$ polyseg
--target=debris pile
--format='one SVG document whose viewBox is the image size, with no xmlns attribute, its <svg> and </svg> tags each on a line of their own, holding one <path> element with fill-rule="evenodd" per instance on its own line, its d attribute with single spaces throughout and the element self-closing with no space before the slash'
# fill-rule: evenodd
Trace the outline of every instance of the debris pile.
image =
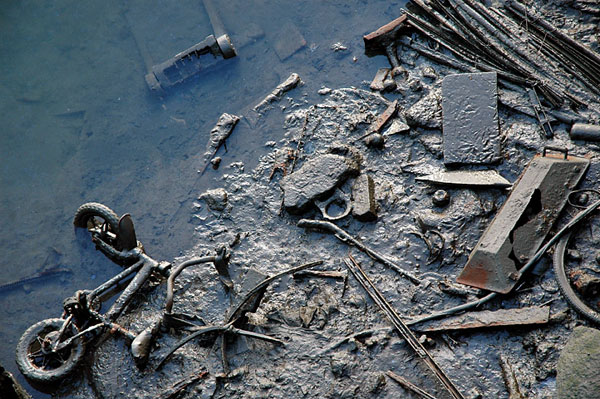
<svg viewBox="0 0 600 399">
<path fill-rule="evenodd" d="M 293 98 L 285 109 L 285 134 L 249 173 L 236 162 L 222 167 L 218 188 L 202 193 L 193 214 L 198 245 L 179 261 L 227 247 L 232 253 L 225 267 L 179 269 L 169 281 L 168 313 L 191 312 L 196 323 L 187 334 L 174 327 L 162 332 L 150 355 L 151 372 L 140 370 L 112 337 L 93 352 L 89 375 L 93 388 L 78 386 L 61 397 L 89 397 L 100 391 L 105 398 L 144 397 L 163 391 L 163 397 L 399 397 L 408 391 L 425 398 L 530 397 L 569 397 L 574 392 L 584 392 L 586 382 L 580 378 L 582 352 L 597 360 L 597 329 L 576 327 L 599 322 L 600 269 L 593 232 L 600 226 L 591 215 L 600 206 L 598 149 L 578 140 L 597 141 L 600 118 L 600 55 L 556 26 L 551 13 L 580 11 L 587 13 L 586 22 L 597 20 L 596 5 L 579 0 L 548 11 L 512 1 L 490 7 L 473 0 L 413 0 L 404 15 L 363 37 L 368 55 L 386 55 L 391 66 L 374 71 L 375 78 L 361 88 L 321 89 L 322 102 L 305 107 Z M 205 161 L 214 158 L 241 117 L 250 123 L 275 111 L 268 105 L 302 82 L 294 73 L 261 102 L 238 117 L 224 113 L 211 134 Z M 149 288 L 124 317 L 130 329 L 139 330 L 162 309 L 165 294 Z M 295 41 L 277 51 L 282 60 L 306 44 L 294 25 L 283 28 Z M 544 256 L 556 244 L 554 261 Z M 317 257 L 319 261 L 290 269 Z"/>
</svg>

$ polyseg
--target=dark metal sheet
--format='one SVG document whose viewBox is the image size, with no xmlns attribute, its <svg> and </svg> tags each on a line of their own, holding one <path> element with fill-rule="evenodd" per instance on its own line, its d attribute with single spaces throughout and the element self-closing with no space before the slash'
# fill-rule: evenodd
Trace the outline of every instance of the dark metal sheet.
<svg viewBox="0 0 600 399">
<path fill-rule="evenodd" d="M 495 72 L 488 72 L 484 73 L 474 73 L 449 75 L 444 78 L 442 86 L 443 97 L 442 101 L 444 148 L 444 164 L 486 164 L 498 162 L 500 158 L 500 140 L 498 120 L 497 97 L 497 76 Z"/>
<path fill-rule="evenodd" d="M 576 186 L 590 164 L 589 159 L 577 157 L 549 154 L 546 156 L 536 155 L 515 185 L 510 195 L 475 247 L 466 265 L 456 281 L 460 283 L 500 293 L 507 293 L 514 287 L 517 272 L 537 251 L 566 203 L 569 192 Z"/>
</svg>

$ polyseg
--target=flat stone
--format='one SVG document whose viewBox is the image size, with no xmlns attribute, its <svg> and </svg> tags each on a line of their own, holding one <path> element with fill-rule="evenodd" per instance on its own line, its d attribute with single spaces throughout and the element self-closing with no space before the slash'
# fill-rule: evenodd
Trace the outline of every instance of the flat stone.
<svg viewBox="0 0 600 399">
<path fill-rule="evenodd" d="M 348 156 L 333 154 L 326 154 L 315 157 L 306 161 L 300 169 L 282 179 L 280 184 L 284 192 L 284 206 L 289 212 L 298 213 L 307 208 L 314 200 L 322 199 L 332 192 L 335 188 L 346 180 L 349 176 L 358 174 L 359 170 L 359 160 L 350 151 Z"/>
<path fill-rule="evenodd" d="M 556 380 L 558 399 L 600 399 L 600 375 L 598 371 L 600 368 L 600 331 L 596 329 L 581 326 L 575 328 L 563 350 L 560 355 L 557 366 L 557 376 Z"/>
<path fill-rule="evenodd" d="M 306 41 L 296 26 L 290 21 L 289 21 L 283 25 L 276 36 L 277 39 L 274 45 L 274 49 L 280 60 L 284 61 L 306 45 Z"/>
<path fill-rule="evenodd" d="M 422 98 L 407 110 L 405 116 L 409 126 L 417 126 L 432 129 L 437 129 L 441 128 L 442 124 L 441 89 L 435 89 Z"/>
<path fill-rule="evenodd" d="M 357 219 L 364 222 L 373 221 L 377 219 L 377 213 L 374 191 L 374 183 L 372 177 L 363 173 L 356 178 L 352 188 L 352 214 Z"/>
<path fill-rule="evenodd" d="M 449 75 L 445 77 L 442 86 L 443 133 L 444 139 L 444 164 L 486 164 L 498 162 L 500 158 L 500 141 L 497 104 L 498 100 L 497 87 L 497 76 L 494 72 Z"/>
</svg>

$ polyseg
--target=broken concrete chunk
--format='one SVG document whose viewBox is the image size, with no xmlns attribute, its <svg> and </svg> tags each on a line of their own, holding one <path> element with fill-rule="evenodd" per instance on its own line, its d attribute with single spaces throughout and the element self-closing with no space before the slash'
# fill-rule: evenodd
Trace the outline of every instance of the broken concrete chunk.
<svg viewBox="0 0 600 399">
<path fill-rule="evenodd" d="M 494 311 L 484 311 L 470 312 L 456 316 L 451 316 L 441 320 L 437 320 L 413 326 L 413 329 L 424 332 L 457 330 L 482 328 L 501 327 L 524 325 L 530 325 L 547 324 L 550 316 L 550 306 L 542 307 L 531 307 L 512 309 L 502 309 Z"/>
<path fill-rule="evenodd" d="M 218 189 L 209 190 L 199 196 L 199 200 L 204 200 L 209 208 L 216 211 L 222 211 L 226 208 L 227 202 L 227 192 L 222 188 L 216 188 Z"/>
<path fill-rule="evenodd" d="M 356 178 L 352 188 L 352 213 L 355 218 L 361 221 L 366 222 L 377 220 L 377 213 L 375 197 L 374 183 L 372 177 L 363 173 Z"/>
<path fill-rule="evenodd" d="M 271 103 L 280 99 L 287 91 L 291 90 L 303 82 L 301 80 L 297 73 L 292 73 L 285 81 L 280 84 L 268 95 L 259 103 L 254 107 L 254 111 L 258 112 L 262 112 L 267 105 Z"/>
<path fill-rule="evenodd" d="M 274 49 L 281 61 L 284 61 L 306 45 L 306 41 L 296 26 L 296 25 L 289 21 L 282 26 L 276 37 L 276 41 L 274 45 Z"/>
<path fill-rule="evenodd" d="M 378 91 L 383 91 L 384 89 L 384 82 L 390 71 L 390 68 L 379 68 L 373 80 L 370 85 L 371 90 Z"/>
<path fill-rule="evenodd" d="M 461 163 L 472 164 L 486 164 L 500 161 L 500 141 L 497 104 L 498 100 L 497 87 L 497 74 L 493 72 L 449 75 L 444 78 L 442 86 L 443 96 L 442 104 L 443 112 L 444 163 L 449 164 Z"/>
<path fill-rule="evenodd" d="M 417 126 L 432 129 L 441 129 L 442 123 L 441 89 L 435 89 L 421 99 L 410 108 L 407 111 L 405 116 L 409 126 Z"/>
<path fill-rule="evenodd" d="M 344 156 L 333 154 L 326 154 L 314 157 L 306 161 L 301 168 L 293 173 L 286 176 L 281 180 L 281 186 L 284 192 L 284 206 L 290 212 L 301 212 L 316 199 L 321 199 L 329 194 L 336 187 L 352 175 L 356 175 L 359 171 L 359 159 L 350 152 L 350 156 Z"/>
<path fill-rule="evenodd" d="M 511 183 L 500 175 L 496 170 L 482 170 L 480 171 L 444 171 L 424 176 L 417 177 L 416 180 L 430 182 L 436 184 L 463 186 L 486 186 L 503 188 L 504 187 L 510 187 Z"/>
<path fill-rule="evenodd" d="M 600 368 L 600 331 L 596 329 L 580 326 L 575 328 L 568 341 L 561 353 L 557 365 L 557 369 L 556 386 L 559 399 L 593 398 L 600 399 L 600 375 L 598 371 Z"/>
</svg>

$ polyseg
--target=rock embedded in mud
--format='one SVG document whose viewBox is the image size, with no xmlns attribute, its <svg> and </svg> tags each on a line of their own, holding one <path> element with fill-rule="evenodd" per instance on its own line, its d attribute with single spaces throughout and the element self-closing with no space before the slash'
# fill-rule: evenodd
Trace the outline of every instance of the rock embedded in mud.
<svg viewBox="0 0 600 399">
<path fill-rule="evenodd" d="M 222 211 L 226 208 L 228 197 L 227 192 L 222 188 L 216 188 L 218 189 L 209 190 L 199 196 L 199 200 L 204 200 L 210 209 L 216 211 Z"/>
<path fill-rule="evenodd" d="M 348 156 L 344 156 L 335 154 L 326 154 L 314 157 L 305 162 L 303 166 L 298 170 L 284 177 L 280 183 L 284 193 L 284 206 L 286 210 L 292 213 L 298 213 L 304 210 L 316 199 L 322 199 L 350 176 L 358 174 L 360 166 L 359 159 L 352 152 L 348 152 Z"/>
<path fill-rule="evenodd" d="M 597 373 L 600 368 L 600 331 L 596 329 L 581 326 L 575 328 L 567 344 L 562 351 L 557 366 L 557 394 L 558 399 L 573 399 L 577 398 L 594 399 L 600 399 L 600 375 Z"/>
<path fill-rule="evenodd" d="M 375 199 L 375 189 L 372 177 L 363 173 L 356 178 L 352 188 L 352 215 L 357 219 L 364 222 L 373 221 L 377 219 L 377 205 Z"/>
<path fill-rule="evenodd" d="M 442 123 L 441 89 L 432 90 L 432 91 L 412 106 L 406 113 L 406 119 L 409 126 L 418 126 L 431 129 L 441 129 Z"/>
</svg>

